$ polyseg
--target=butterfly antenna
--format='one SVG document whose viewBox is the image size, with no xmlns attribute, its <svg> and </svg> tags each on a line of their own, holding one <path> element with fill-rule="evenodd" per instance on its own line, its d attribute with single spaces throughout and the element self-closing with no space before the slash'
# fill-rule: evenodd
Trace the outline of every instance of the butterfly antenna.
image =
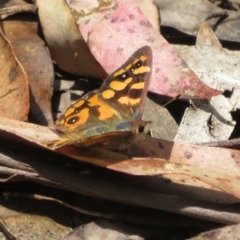
<svg viewBox="0 0 240 240">
<path fill-rule="evenodd" d="M 181 96 L 181 94 L 180 94 L 176 96 L 169 101 L 163 105 L 159 106 L 161 107 L 165 107 L 174 101 L 180 98 Z M 159 107 L 156 111 L 155 109 L 149 114 L 147 114 L 151 116 L 153 113 L 161 109 Z"/>
<path fill-rule="evenodd" d="M 180 98 L 181 96 L 181 94 L 180 94 L 176 96 L 169 101 L 160 107 L 165 107 L 174 101 Z"/>
</svg>

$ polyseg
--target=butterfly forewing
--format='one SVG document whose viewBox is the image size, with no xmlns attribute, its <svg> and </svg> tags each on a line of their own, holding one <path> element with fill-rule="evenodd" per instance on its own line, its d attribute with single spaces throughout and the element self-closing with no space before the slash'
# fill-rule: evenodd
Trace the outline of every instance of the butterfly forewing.
<svg viewBox="0 0 240 240">
<path fill-rule="evenodd" d="M 111 106 L 116 109 L 117 109 L 122 118 L 130 120 L 137 118 L 138 119 L 142 117 L 144 105 L 150 81 L 151 70 L 152 66 L 152 52 L 150 46 L 144 46 L 135 52 L 128 60 L 128 61 L 110 75 L 109 76 L 99 90 L 99 97 L 102 101 L 106 102 Z"/>
</svg>

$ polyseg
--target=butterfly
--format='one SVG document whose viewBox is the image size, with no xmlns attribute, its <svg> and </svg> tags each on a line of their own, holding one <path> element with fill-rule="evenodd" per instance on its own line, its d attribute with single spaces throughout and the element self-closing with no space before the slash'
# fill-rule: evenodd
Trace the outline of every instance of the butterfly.
<svg viewBox="0 0 240 240">
<path fill-rule="evenodd" d="M 142 120 L 143 112 L 151 77 L 152 59 L 152 49 L 148 46 L 144 46 L 136 51 L 123 65 L 106 78 L 106 79 L 98 90 L 92 91 L 86 94 L 82 97 L 74 104 L 68 108 L 62 116 L 56 120 L 55 127 L 55 131 L 61 136 L 61 140 L 53 143 L 53 147 L 56 148 L 66 145 L 77 145 L 83 147 L 103 147 L 110 150 L 122 151 L 127 149 L 132 142 L 136 140 L 140 128 L 143 128 L 148 122 Z"/>
</svg>

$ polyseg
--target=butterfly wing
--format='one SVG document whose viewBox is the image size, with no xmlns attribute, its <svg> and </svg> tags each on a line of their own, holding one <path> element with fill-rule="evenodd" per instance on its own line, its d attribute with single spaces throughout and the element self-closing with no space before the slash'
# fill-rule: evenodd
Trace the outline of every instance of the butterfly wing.
<svg viewBox="0 0 240 240">
<path fill-rule="evenodd" d="M 148 46 L 144 46 L 135 52 L 127 61 L 127 62 L 114 72 L 105 80 L 103 85 L 99 88 L 99 98 L 104 102 L 105 102 L 113 108 L 117 109 L 122 118 L 123 119 L 131 121 L 135 119 L 141 119 L 143 113 L 144 105 L 146 99 L 150 81 L 151 76 L 152 60 L 152 49 Z"/>
<path fill-rule="evenodd" d="M 136 120 L 141 118 L 150 80 L 152 61 L 152 52 L 150 47 L 146 46 L 141 48 L 130 57 L 127 62 L 109 76 L 103 83 L 99 90 L 93 91 L 85 95 L 68 109 L 66 111 L 56 122 L 55 129 L 62 135 L 63 139 L 57 146 L 68 144 L 82 143 L 84 146 L 93 144 L 101 139 L 107 138 L 111 140 L 114 135 L 122 135 L 120 132 L 128 131 L 130 134 Z"/>
</svg>

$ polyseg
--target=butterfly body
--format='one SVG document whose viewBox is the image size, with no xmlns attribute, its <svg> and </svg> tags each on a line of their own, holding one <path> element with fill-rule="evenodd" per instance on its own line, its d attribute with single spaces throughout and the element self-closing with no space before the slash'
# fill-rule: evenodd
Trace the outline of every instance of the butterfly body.
<svg viewBox="0 0 240 240">
<path fill-rule="evenodd" d="M 146 46 L 136 51 L 122 66 L 110 75 L 103 83 L 99 90 L 92 91 L 88 93 L 81 98 L 74 104 L 68 108 L 64 114 L 56 121 L 55 128 L 62 138 L 62 140 L 54 143 L 54 147 L 57 148 L 63 145 L 69 145 L 73 144 L 85 147 L 94 147 L 102 146 L 106 148 L 120 151 L 125 149 L 136 137 L 139 127 L 147 124 L 141 119 L 150 81 L 152 62 L 152 52 L 150 47 Z"/>
</svg>

